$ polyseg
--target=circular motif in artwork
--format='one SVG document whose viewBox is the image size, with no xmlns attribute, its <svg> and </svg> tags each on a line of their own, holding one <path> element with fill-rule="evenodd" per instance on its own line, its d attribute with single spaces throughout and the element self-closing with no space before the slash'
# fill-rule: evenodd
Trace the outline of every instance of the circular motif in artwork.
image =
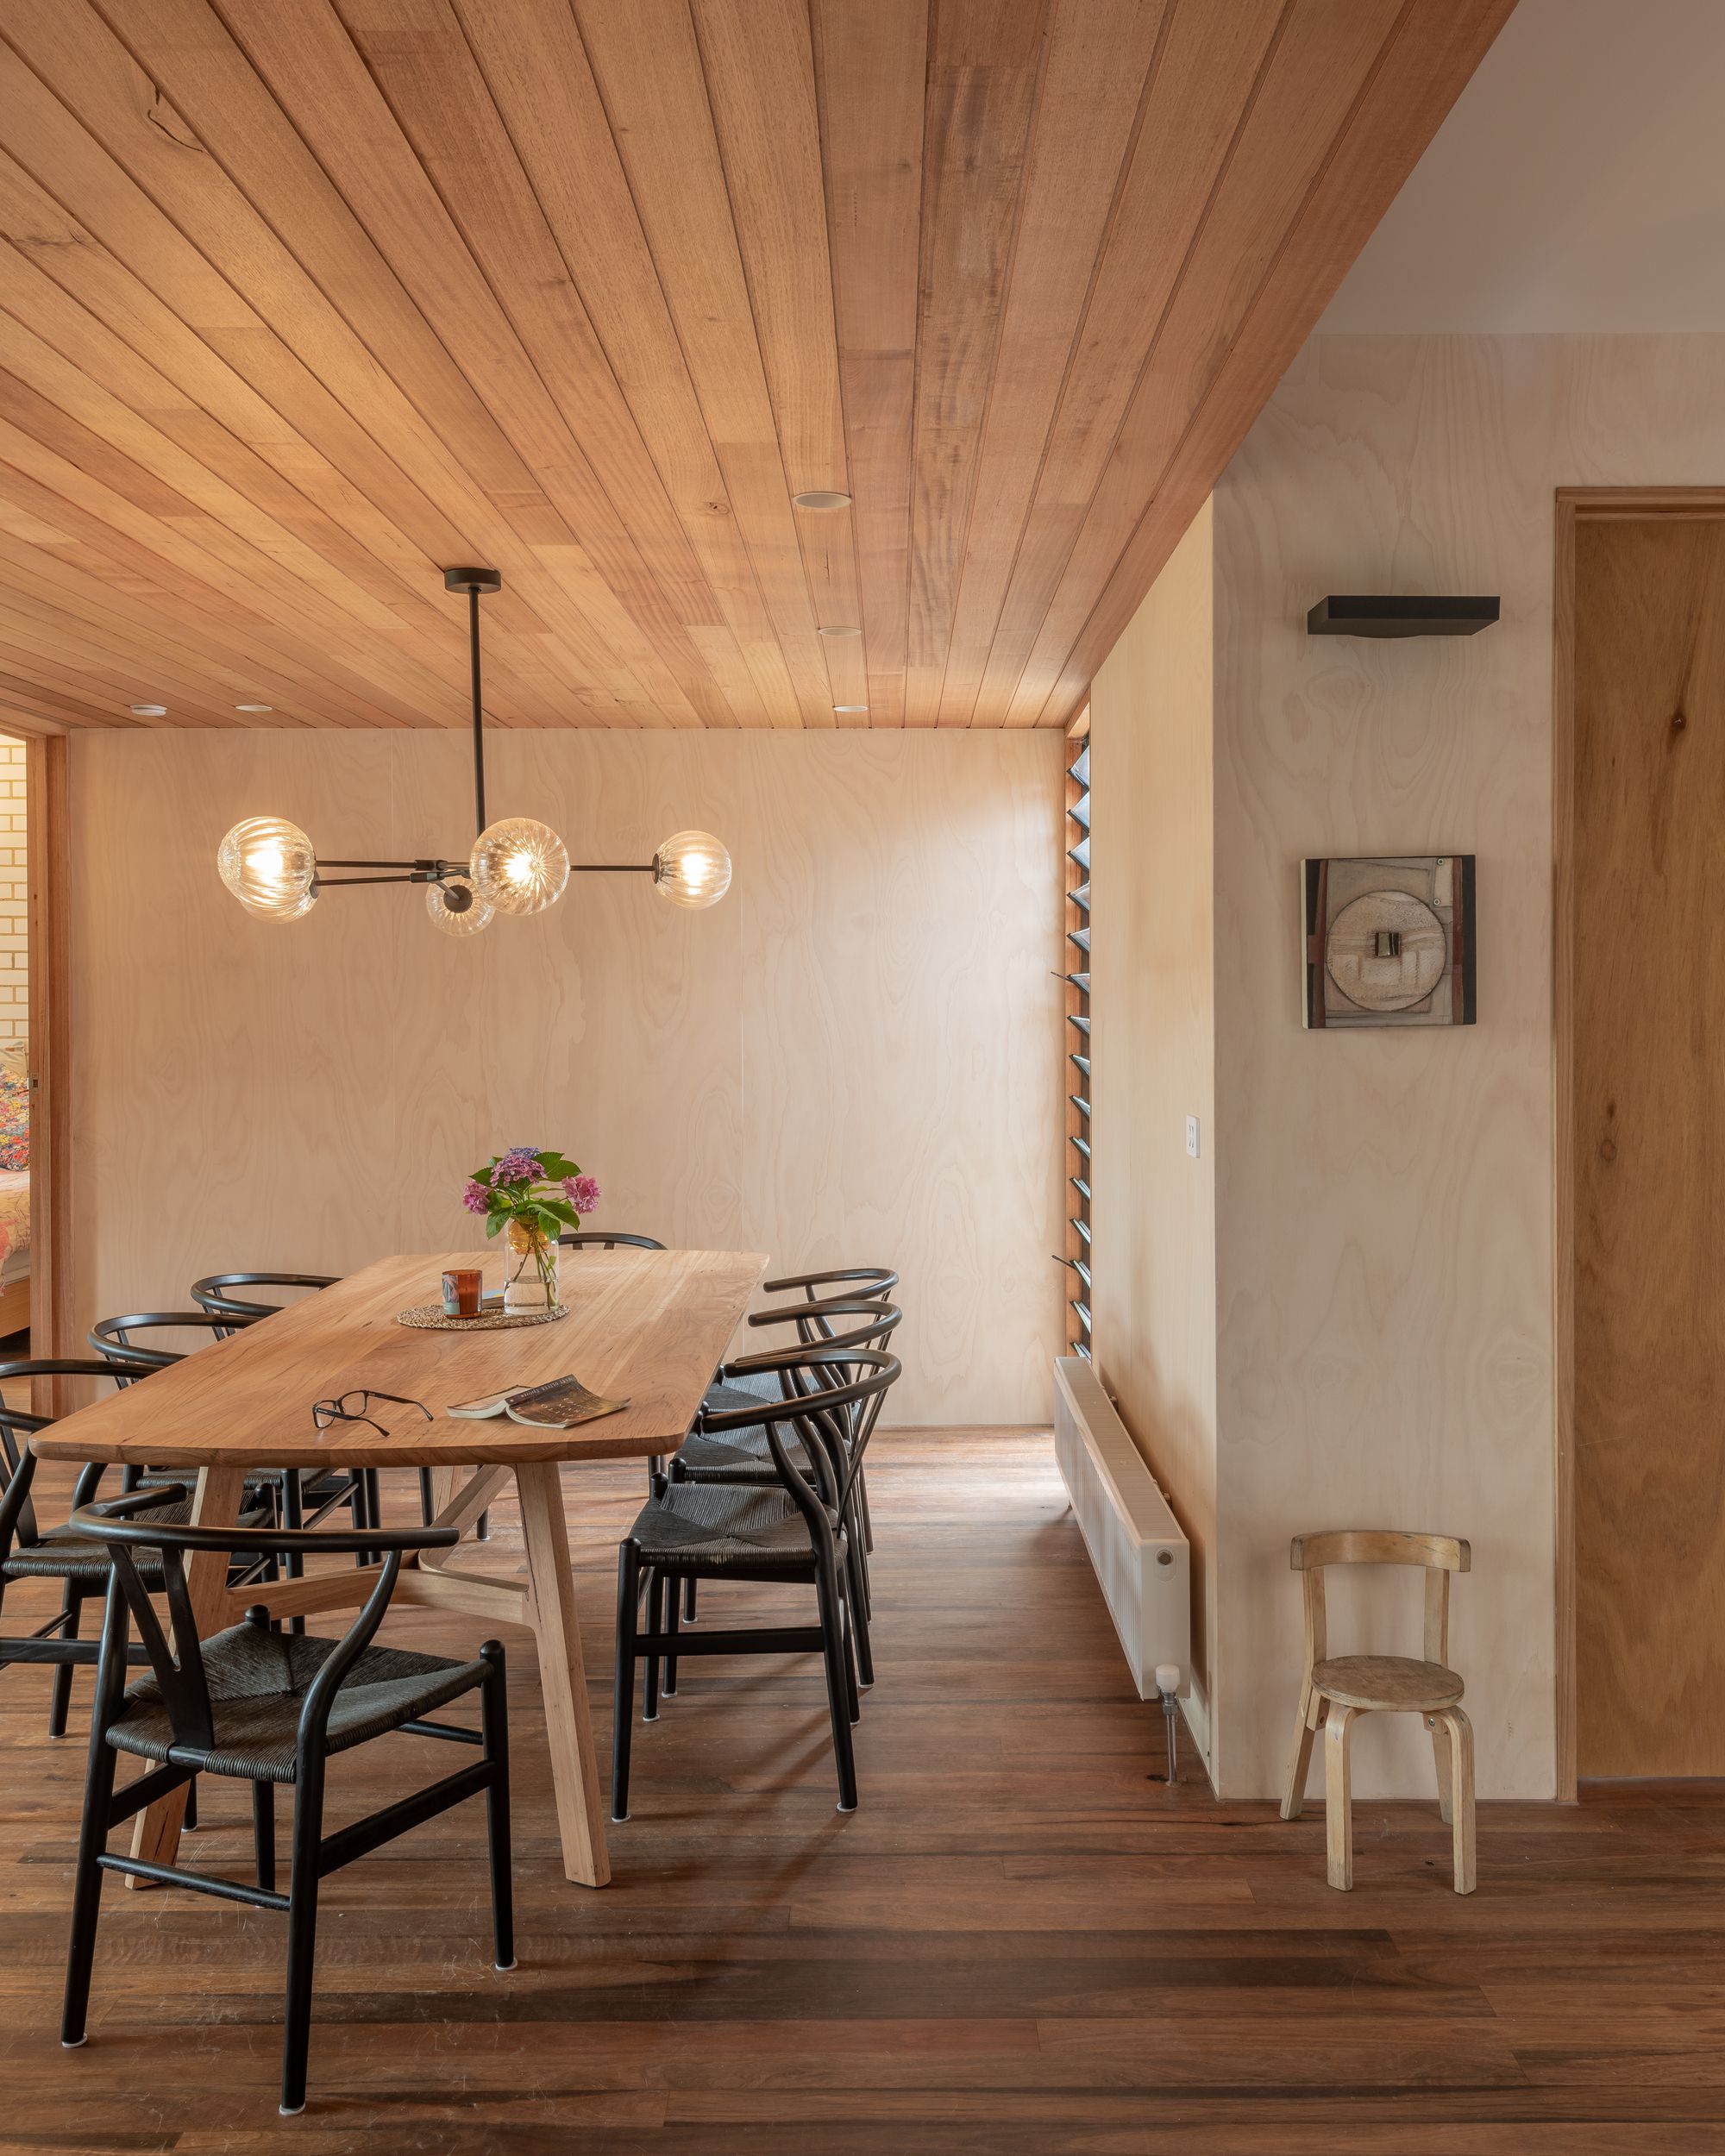
<svg viewBox="0 0 1725 2156">
<path fill-rule="evenodd" d="M 1358 1007 L 1376 1012 L 1410 1010 L 1427 998 L 1441 981 L 1448 958 L 1448 932 L 1434 911 L 1414 894 L 1398 890 L 1382 890 L 1364 893 L 1345 906 L 1332 923 L 1326 945 L 1327 968 L 1338 990 Z"/>
</svg>

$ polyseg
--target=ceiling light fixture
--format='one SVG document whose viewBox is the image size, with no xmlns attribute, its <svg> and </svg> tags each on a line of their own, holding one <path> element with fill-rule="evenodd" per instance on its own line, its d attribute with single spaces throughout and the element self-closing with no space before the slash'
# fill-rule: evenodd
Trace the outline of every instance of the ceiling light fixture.
<svg viewBox="0 0 1725 2156">
<path fill-rule="evenodd" d="M 167 706 L 155 703 L 135 703 L 127 707 L 133 715 L 142 717 L 166 716 Z"/>
<path fill-rule="evenodd" d="M 560 899 L 572 873 L 640 873 L 652 875 L 656 889 L 670 903 L 696 911 L 716 903 L 729 890 L 731 858 L 720 841 L 702 831 L 681 831 L 663 842 L 646 864 L 571 864 L 563 840 L 546 824 L 524 817 L 486 822 L 484 730 L 479 617 L 480 598 L 501 589 L 501 574 L 492 568 L 460 567 L 444 572 L 445 588 L 467 596 L 476 839 L 467 860 L 320 860 L 308 835 L 285 818 L 246 818 L 226 834 L 218 849 L 216 867 L 225 886 L 248 912 L 282 922 L 303 917 L 324 889 L 359 884 L 405 883 L 427 886 L 427 906 L 433 924 L 453 937 L 467 938 L 483 931 L 497 912 L 524 917 L 543 912 Z M 133 706 L 140 715 L 162 715 L 162 706 Z M 329 868 L 369 872 L 329 877 Z"/>
<path fill-rule="evenodd" d="M 816 489 L 797 493 L 793 498 L 796 506 L 813 510 L 831 510 L 850 505 L 853 496 L 844 492 Z"/>
<path fill-rule="evenodd" d="M 844 704 L 833 705 L 832 710 L 838 714 L 860 714 L 868 712 L 869 707 L 864 704 Z"/>
<path fill-rule="evenodd" d="M 235 710 L 243 713 L 260 714 L 272 712 L 273 707 L 265 703 L 248 702 L 235 704 Z"/>
<path fill-rule="evenodd" d="M 845 638 L 860 636 L 862 632 L 859 625 L 823 625 L 818 627 L 817 633 L 824 637 L 835 638 Z"/>
</svg>

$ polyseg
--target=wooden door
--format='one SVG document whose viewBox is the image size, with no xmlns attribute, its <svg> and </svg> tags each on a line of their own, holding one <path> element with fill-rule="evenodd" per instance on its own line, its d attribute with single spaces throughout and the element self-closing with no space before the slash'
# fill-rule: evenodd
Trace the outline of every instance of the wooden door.
<svg viewBox="0 0 1725 2156">
<path fill-rule="evenodd" d="M 1725 1775 L 1725 521 L 1671 517 L 1578 523 L 1576 533 L 1574 1069 L 1575 1438 L 1578 1771 L 1583 1776 Z"/>
</svg>

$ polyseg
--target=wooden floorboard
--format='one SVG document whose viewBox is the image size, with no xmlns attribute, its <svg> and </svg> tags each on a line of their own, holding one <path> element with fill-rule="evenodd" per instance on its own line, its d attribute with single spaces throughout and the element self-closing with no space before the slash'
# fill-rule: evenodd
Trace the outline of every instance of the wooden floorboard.
<svg viewBox="0 0 1725 2156">
<path fill-rule="evenodd" d="M 55 2033 L 89 1678 L 79 1676 L 72 1739 L 46 1740 L 47 1674 L 15 1668 L 0 1677 L 0 2151 L 229 2156 L 290 2145 L 321 2156 L 677 2151 L 677 2156 L 1725 2156 L 1725 1788 L 1669 1783 L 1590 1789 L 1579 1807 L 1483 1806 L 1478 1893 L 1457 1899 L 1435 1806 L 1359 1804 L 1354 1893 L 1326 1887 L 1320 1809 L 1287 1827 L 1267 1804 L 1216 1804 L 1187 1751 L 1179 1786 L 1162 1783 L 1161 1716 L 1135 1700 L 1042 1434 L 921 1432 L 885 1436 L 875 1457 L 878 1681 L 858 1733 L 862 1808 L 837 1816 L 814 1662 L 685 1664 L 681 1694 L 637 1739 L 632 1820 L 612 1831 L 615 1884 L 595 1895 L 563 1883 L 530 1661 L 512 1672 L 519 1971 L 490 1969 L 479 1817 L 458 1811 L 329 1881 L 321 1928 L 310 2109 L 288 2122 L 274 2114 L 284 1926 L 279 1918 L 164 1893 L 107 1895 L 87 2048 L 65 2054 Z M 633 1465 L 568 1471 L 566 1483 L 602 1739 L 616 1541 L 639 1499 Z M 398 1737 L 333 1764 L 334 1814 L 352 1816 L 448 1767 L 442 1748 Z M 249 1838 L 242 1790 L 213 1783 L 186 1860 L 243 1876 Z M 450 1649 L 474 1637 L 462 1621 L 411 1610 L 385 1635 Z M 505 1507 L 481 1570 L 519 1561 L 518 1526 Z M 768 1589 L 732 1589 L 732 1605 L 770 1606 Z M 8 1595 L 7 1626 L 41 1600 Z"/>
</svg>

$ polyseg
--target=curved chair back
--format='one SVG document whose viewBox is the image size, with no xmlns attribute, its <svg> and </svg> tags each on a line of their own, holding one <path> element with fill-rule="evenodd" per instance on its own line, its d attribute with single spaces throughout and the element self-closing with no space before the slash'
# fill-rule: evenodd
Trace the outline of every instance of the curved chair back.
<svg viewBox="0 0 1725 2156">
<path fill-rule="evenodd" d="M 777 1477 L 819 1539 L 831 1540 L 827 1508 L 847 1518 L 850 1495 L 882 1403 L 902 1369 L 897 1358 L 880 1349 L 844 1344 L 836 1357 L 832 1342 L 747 1358 L 745 1365 L 728 1364 L 719 1371 L 719 1382 L 770 1369 L 779 1373 L 785 1394 L 780 1401 L 702 1413 L 699 1427 L 708 1436 L 748 1428 L 764 1428 Z M 788 1454 L 785 1437 L 791 1427 L 801 1437 L 807 1459 L 827 1469 L 824 1487 L 818 1494 Z"/>
<path fill-rule="evenodd" d="M 207 1752 L 214 1743 L 212 1705 L 185 1577 L 185 1557 L 194 1551 L 229 1552 L 235 1558 L 300 1557 L 322 1551 L 340 1554 L 384 1553 L 379 1579 L 352 1625 L 306 1689 L 298 1733 L 302 1749 L 323 1735 L 340 1683 L 375 1633 L 387 1607 L 405 1551 L 451 1547 L 460 1539 L 457 1529 L 421 1526 L 397 1531 L 375 1527 L 320 1530 L 163 1524 L 143 1517 L 150 1509 L 185 1498 L 184 1485 L 169 1484 L 75 1510 L 68 1524 L 71 1532 L 109 1545 L 113 1570 L 98 1680 L 98 1720 L 111 1719 L 118 1702 L 117 1671 L 123 1666 L 128 1613 L 137 1626 L 169 1717 L 176 1747 Z M 133 1555 L 139 1547 L 159 1551 L 172 1631 L 172 1648 Z"/>
<path fill-rule="evenodd" d="M 0 1563 L 9 1557 L 15 1547 L 33 1548 L 41 1540 L 29 1494 L 37 1461 L 28 1443 L 31 1435 L 51 1426 L 55 1418 L 10 1407 L 0 1397 Z M 109 1377 L 122 1382 L 151 1374 L 151 1366 L 137 1363 L 127 1367 L 106 1358 L 36 1358 L 0 1363 L 0 1382 L 59 1376 Z M 87 1503 L 95 1493 L 104 1463 L 91 1462 L 80 1470 L 73 1494 L 74 1505 Z"/>
<path fill-rule="evenodd" d="M 1426 1573 L 1422 1658 L 1445 1667 L 1447 1663 L 1451 1576 L 1471 1570 L 1471 1546 L 1465 1539 L 1432 1532 L 1388 1530 L 1345 1529 L 1304 1534 L 1292 1539 L 1289 1567 L 1302 1574 L 1306 1674 L 1327 1656 L 1327 1632 L 1324 1573 L 1330 1565 L 1372 1564 L 1423 1568 Z"/>
<path fill-rule="evenodd" d="M 580 1231 L 563 1232 L 558 1238 L 560 1246 L 568 1249 L 597 1248 L 609 1250 L 619 1247 L 631 1247 L 658 1250 L 663 1250 L 666 1246 L 654 1238 L 630 1232 Z"/>
<path fill-rule="evenodd" d="M 240 1297 L 233 1293 L 234 1289 L 255 1288 L 322 1289 L 336 1283 L 336 1276 L 308 1275 L 286 1273 L 235 1272 L 208 1275 L 194 1283 L 190 1292 L 192 1301 L 201 1309 L 226 1321 L 229 1328 L 272 1315 L 285 1306 L 280 1303 Z"/>
<path fill-rule="evenodd" d="M 252 1323 L 198 1309 L 188 1312 L 151 1312 L 124 1314 L 98 1320 L 86 1335 L 90 1346 L 112 1363 L 143 1365 L 150 1370 L 169 1367 L 194 1350 L 187 1346 L 175 1350 L 143 1344 L 132 1336 L 141 1333 L 166 1331 L 200 1332 L 215 1338 L 224 1338 L 240 1322 Z M 136 1371 L 111 1372 L 122 1386 L 135 1382 Z"/>
</svg>

